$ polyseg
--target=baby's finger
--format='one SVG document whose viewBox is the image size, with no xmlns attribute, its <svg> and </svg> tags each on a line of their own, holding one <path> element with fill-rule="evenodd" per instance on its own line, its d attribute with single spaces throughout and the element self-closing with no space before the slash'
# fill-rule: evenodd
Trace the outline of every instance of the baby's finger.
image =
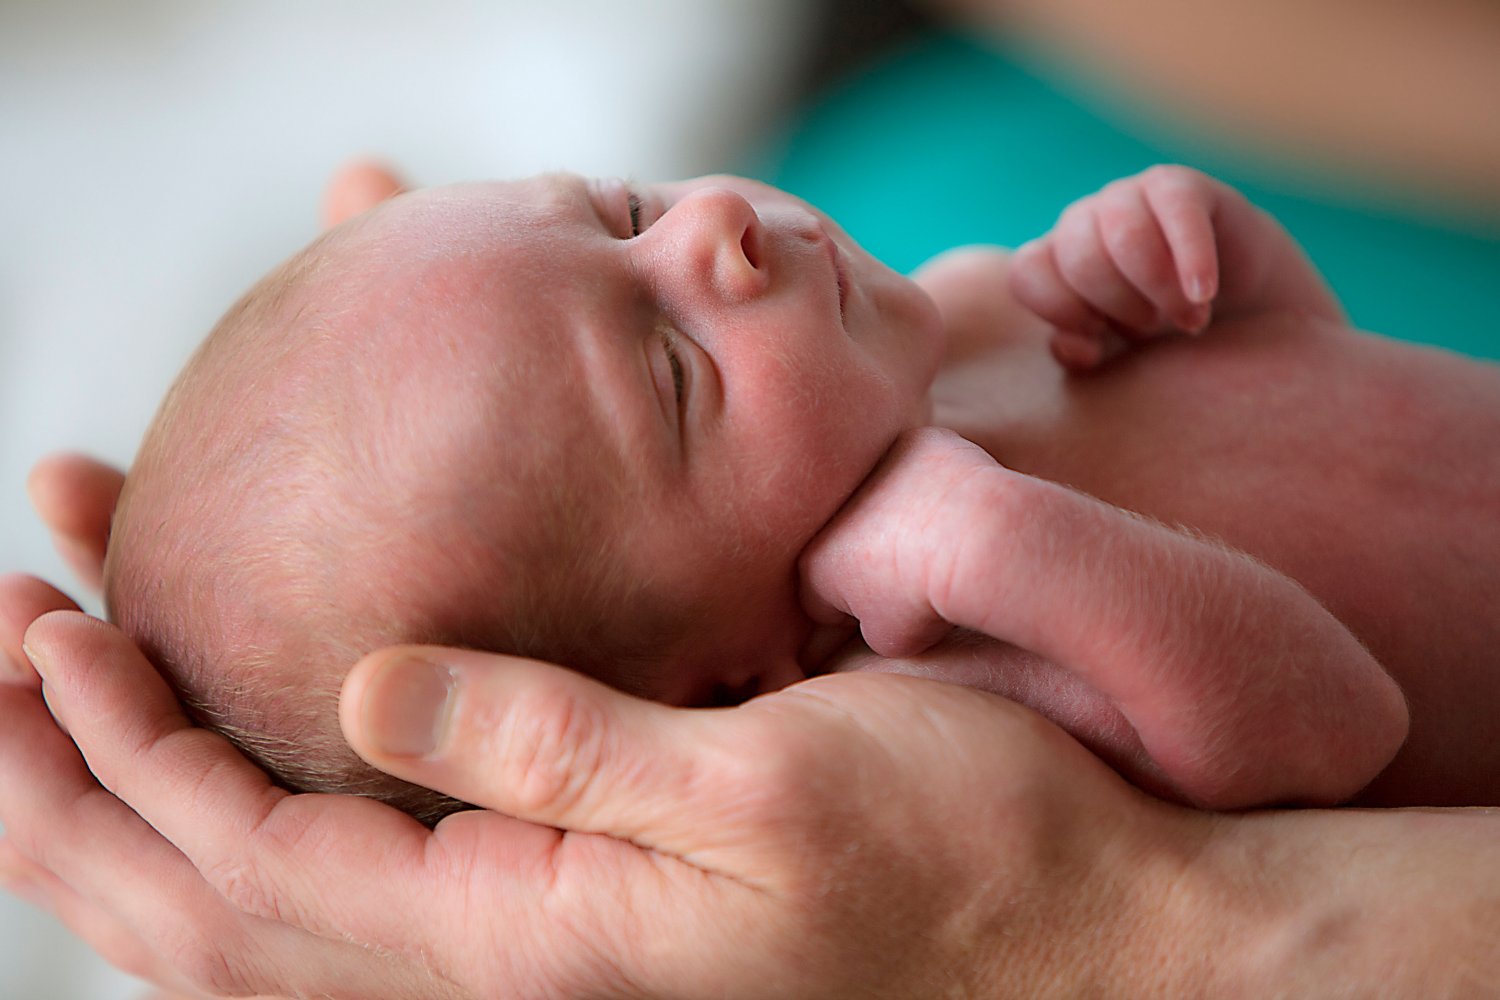
<svg viewBox="0 0 1500 1000">
<path fill-rule="evenodd" d="M 18 683 L 28 686 L 36 686 L 40 681 L 22 647 L 25 632 L 31 623 L 44 614 L 56 610 L 78 610 L 78 606 L 64 594 L 39 579 L 21 574 L 0 575 L 0 683 Z"/>
<path fill-rule="evenodd" d="M 1151 302 L 1156 312 L 1158 332 L 1164 332 L 1169 326 L 1198 333 L 1207 322 L 1207 312 L 1202 304 L 1190 302 L 1183 291 L 1172 250 L 1139 184 L 1132 179 L 1108 185 L 1095 199 L 1101 238 L 1115 267 L 1143 298 Z"/>
<path fill-rule="evenodd" d="M 1064 367 L 1074 370 L 1085 370 L 1096 366 L 1104 357 L 1104 341 L 1109 324 L 1074 292 L 1063 279 L 1056 262 L 1050 237 L 1045 237 L 1023 245 L 1015 252 L 1015 263 L 1010 273 L 1010 289 L 1016 299 L 1054 327 L 1055 331 L 1051 346 L 1055 356 Z"/>
<path fill-rule="evenodd" d="M 1055 255 L 1055 240 L 1049 236 L 1026 243 L 1016 251 L 1014 265 L 1010 273 L 1011 289 L 1017 300 L 1054 327 L 1090 336 L 1102 336 L 1108 324 L 1082 299 L 1063 277 Z"/>
<path fill-rule="evenodd" d="M 1185 167 L 1155 167 L 1142 176 L 1142 188 L 1170 248 L 1182 292 L 1190 303 L 1200 306 L 1210 304 L 1218 293 L 1219 278 L 1218 254 L 1212 213 L 1215 197 L 1207 178 Z"/>
<path fill-rule="evenodd" d="M 1144 337 L 1156 332 L 1161 324 L 1156 307 L 1121 273 L 1104 242 L 1093 198 L 1070 207 L 1059 220 L 1052 239 L 1057 265 L 1064 281 L 1099 314 L 1107 318 L 1118 331 L 1127 336 Z"/>
</svg>

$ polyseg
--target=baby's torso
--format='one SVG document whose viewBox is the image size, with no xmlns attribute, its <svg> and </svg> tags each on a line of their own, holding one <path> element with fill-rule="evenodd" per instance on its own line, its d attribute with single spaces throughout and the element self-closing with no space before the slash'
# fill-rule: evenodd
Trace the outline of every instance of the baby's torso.
<svg viewBox="0 0 1500 1000">
<path fill-rule="evenodd" d="M 1291 315 L 1220 324 L 1196 340 L 1154 345 L 1094 376 L 1067 378 L 1046 352 L 1044 330 L 1017 333 L 945 370 L 934 390 L 936 420 L 980 444 L 1009 468 L 1070 485 L 1108 502 L 1216 537 L 1298 580 L 1351 629 L 1398 679 L 1413 704 L 1413 728 L 1408 747 L 1372 790 L 1371 800 L 1458 802 L 1484 773 L 1500 793 L 1500 368 L 1361 334 Z"/>
</svg>

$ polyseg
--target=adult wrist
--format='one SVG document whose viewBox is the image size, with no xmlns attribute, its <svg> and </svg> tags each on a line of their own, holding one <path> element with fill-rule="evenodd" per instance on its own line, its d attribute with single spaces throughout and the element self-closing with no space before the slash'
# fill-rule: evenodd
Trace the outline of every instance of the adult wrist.
<svg viewBox="0 0 1500 1000">
<path fill-rule="evenodd" d="M 1494 988 L 1500 981 L 1500 957 L 1493 947 L 1493 928 L 1500 925 L 1500 815 L 1483 810 L 1370 811 L 1348 809 L 1277 811 L 1228 816 L 1200 815 L 1208 830 L 1170 906 L 1178 929 L 1202 919 L 1212 927 L 1211 967 L 1200 967 L 1196 985 L 1175 992 L 1229 997 L 1374 996 L 1468 997 Z"/>
<path fill-rule="evenodd" d="M 1073 814 L 1071 828 L 1052 831 L 1056 852 L 1036 866 L 1031 898 L 1002 883 L 1003 895 L 990 901 L 996 915 L 988 940 L 977 936 L 969 950 L 970 975 L 960 995 L 967 997 L 1184 996 L 1266 996 L 1254 989 L 1256 961 L 1278 937 L 1276 930 L 1255 920 L 1265 908 L 1225 894 L 1239 891 L 1235 877 L 1214 845 L 1216 817 L 1173 806 L 1120 786 L 1123 793 L 1112 801 L 1094 796 L 1092 815 Z M 1019 926 L 1014 918 L 1019 909 L 1030 914 Z"/>
</svg>

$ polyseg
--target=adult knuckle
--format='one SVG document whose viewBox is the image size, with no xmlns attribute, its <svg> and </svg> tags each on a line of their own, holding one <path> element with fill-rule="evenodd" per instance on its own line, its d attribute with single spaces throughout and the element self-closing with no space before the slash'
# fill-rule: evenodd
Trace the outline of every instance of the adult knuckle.
<svg viewBox="0 0 1500 1000">
<path fill-rule="evenodd" d="M 526 694 L 511 701 L 503 724 L 500 754 L 507 789 L 522 810 L 547 813 L 571 809 L 581 801 L 606 760 L 609 728 L 606 714 L 598 705 L 565 690 Z"/>
<path fill-rule="evenodd" d="M 277 920 L 282 919 L 282 914 L 273 894 L 267 890 L 265 883 L 251 862 L 240 859 L 225 859 L 205 865 L 202 870 L 204 877 L 227 902 L 239 911 L 258 917 Z"/>
<path fill-rule="evenodd" d="M 197 990 L 211 996 L 253 996 L 260 991 L 253 988 L 241 966 L 219 940 L 203 928 L 190 928 L 182 931 L 173 939 L 163 953 L 167 962 L 177 973 Z"/>
</svg>

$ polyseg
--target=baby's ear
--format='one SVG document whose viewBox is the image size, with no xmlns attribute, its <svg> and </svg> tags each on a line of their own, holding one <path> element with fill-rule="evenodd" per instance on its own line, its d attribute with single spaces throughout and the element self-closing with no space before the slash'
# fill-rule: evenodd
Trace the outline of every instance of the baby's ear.
<svg viewBox="0 0 1500 1000">
<path fill-rule="evenodd" d="M 404 191 L 406 187 L 394 171 L 382 164 L 371 160 L 353 160 L 337 169 L 326 186 L 320 212 L 323 228 L 332 228 L 353 217 Z"/>
<path fill-rule="evenodd" d="M 54 546 L 83 584 L 96 593 L 102 589 L 103 565 L 109 538 L 111 521 L 125 481 L 125 474 L 117 468 L 86 456 L 75 454 L 57 454 L 40 459 L 28 477 L 27 490 L 33 506 L 52 534 Z"/>
</svg>

